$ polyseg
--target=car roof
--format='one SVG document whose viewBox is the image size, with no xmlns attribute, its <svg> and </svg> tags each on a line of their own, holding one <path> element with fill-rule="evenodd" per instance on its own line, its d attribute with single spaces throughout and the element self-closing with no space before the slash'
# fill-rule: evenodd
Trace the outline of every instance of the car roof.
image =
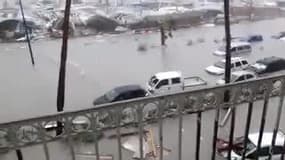
<svg viewBox="0 0 285 160">
<path fill-rule="evenodd" d="M 232 57 L 231 60 L 232 64 L 233 63 L 237 61 L 246 60 L 245 58 L 239 57 Z M 226 59 L 222 59 L 224 60 L 220 60 L 225 63 L 226 61 Z"/>
<path fill-rule="evenodd" d="M 231 47 L 246 46 L 251 46 L 251 44 L 247 42 L 232 42 L 231 45 Z"/>
<path fill-rule="evenodd" d="M 270 146 L 271 146 L 271 144 L 273 136 L 273 132 L 264 132 L 262 138 L 261 147 Z M 277 146 L 283 146 L 284 142 L 285 136 L 282 132 L 277 132 L 277 134 L 275 144 Z M 254 134 L 250 134 L 249 133 L 248 138 L 253 144 L 257 146 L 259 137 L 259 133 L 252 133 Z"/>
<path fill-rule="evenodd" d="M 248 37 L 252 37 L 261 36 L 262 38 L 262 35 L 260 34 L 249 34 Z"/>
<path fill-rule="evenodd" d="M 285 59 L 278 57 L 273 56 L 271 57 L 267 57 L 263 59 L 261 59 L 255 62 L 257 63 L 268 64 L 273 63 L 279 61 L 284 61 L 285 63 Z"/>
<path fill-rule="evenodd" d="M 113 89 L 118 93 L 123 93 L 129 91 L 144 90 L 140 85 L 123 85 L 125 86 L 120 86 Z"/>
<path fill-rule="evenodd" d="M 161 79 L 166 79 L 171 78 L 182 77 L 182 73 L 179 71 L 171 71 L 167 72 L 160 72 L 155 74 L 156 78 Z"/>
<path fill-rule="evenodd" d="M 239 76 L 243 75 L 248 74 L 254 75 L 254 73 L 249 71 L 243 70 L 239 71 L 236 71 L 231 73 L 232 75 Z"/>
</svg>

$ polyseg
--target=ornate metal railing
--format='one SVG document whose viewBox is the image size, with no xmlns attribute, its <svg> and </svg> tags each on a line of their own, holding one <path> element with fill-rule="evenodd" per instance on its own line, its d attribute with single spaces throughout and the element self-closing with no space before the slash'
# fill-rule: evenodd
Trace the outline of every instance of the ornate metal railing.
<svg viewBox="0 0 285 160">
<path fill-rule="evenodd" d="M 144 144 L 146 131 L 144 130 L 144 126 L 154 123 L 158 125 L 158 130 L 157 134 L 159 147 L 155 155 L 163 155 L 163 145 L 165 140 L 163 136 L 163 121 L 168 117 L 173 117 L 178 119 L 178 129 L 177 150 L 178 160 L 182 160 L 182 131 L 183 117 L 187 114 L 197 114 L 196 144 L 192 144 L 196 147 L 195 159 L 199 159 L 200 151 L 201 121 L 202 113 L 208 110 L 215 110 L 214 129 L 208 132 L 213 132 L 212 145 L 212 159 L 215 160 L 216 143 L 219 121 L 219 109 L 228 107 L 231 111 L 230 132 L 229 145 L 232 145 L 235 122 L 235 110 L 237 105 L 243 103 L 248 103 L 248 110 L 245 131 L 245 135 L 248 135 L 252 112 L 253 103 L 258 100 L 264 101 L 262 112 L 262 117 L 260 129 L 261 135 L 264 129 L 265 119 L 269 99 L 273 96 L 279 96 L 279 100 L 278 111 L 275 118 L 274 134 L 275 138 L 279 127 L 280 119 L 284 95 L 285 81 L 285 76 L 276 76 L 252 81 L 196 90 L 181 92 L 173 94 L 144 98 L 122 102 L 99 106 L 95 108 L 81 110 L 72 112 L 68 112 L 18 121 L 0 124 L 0 156 L 10 151 L 17 150 L 18 157 L 25 158 L 20 156 L 20 149 L 37 145 L 43 146 L 44 156 L 46 160 L 51 159 L 49 150 L 48 143 L 64 139 L 70 148 L 71 158 L 75 160 L 74 142 L 76 137 L 86 136 L 94 142 L 95 150 L 95 159 L 103 159 L 99 153 L 100 148 L 98 144 L 101 134 L 112 130 L 115 134 L 118 160 L 122 160 L 122 130 L 128 127 L 135 129 L 138 136 L 139 144 L 138 142 L 139 153 L 138 158 L 143 159 L 147 157 L 144 148 Z M 55 132 L 59 123 L 63 126 L 62 132 Z M 162 160 L 163 156 L 158 157 Z"/>
</svg>

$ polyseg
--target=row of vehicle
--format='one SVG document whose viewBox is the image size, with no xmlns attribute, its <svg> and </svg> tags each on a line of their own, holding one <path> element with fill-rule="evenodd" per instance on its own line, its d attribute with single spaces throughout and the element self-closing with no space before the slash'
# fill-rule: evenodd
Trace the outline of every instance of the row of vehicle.
<svg viewBox="0 0 285 160">
<path fill-rule="evenodd" d="M 145 88 L 138 85 L 129 85 L 117 87 L 106 93 L 102 96 L 96 99 L 93 103 L 95 105 L 114 102 L 136 98 L 143 97 L 150 95 L 157 95 L 165 93 L 181 91 L 190 88 L 195 87 L 195 88 L 204 86 L 208 83 L 201 78 L 197 76 L 189 77 L 183 77 L 182 73 L 178 71 L 171 71 L 169 72 L 160 72 L 152 76 L 147 83 Z M 241 57 L 233 57 L 231 60 L 231 71 L 232 69 L 231 78 L 231 83 L 243 81 L 253 79 L 260 77 L 265 76 L 273 72 L 285 70 L 285 59 L 277 57 L 268 57 L 257 61 L 254 64 L 250 65 L 247 60 Z M 221 60 L 213 65 L 206 68 L 206 71 L 212 74 L 220 75 L 225 72 L 225 60 Z M 219 86 L 225 84 L 225 80 L 223 78 L 219 80 L 216 82 Z"/>
<path fill-rule="evenodd" d="M 151 77 L 147 83 L 145 88 L 144 88 L 139 85 L 128 85 L 117 87 L 106 93 L 102 96 L 96 99 L 93 103 L 95 105 L 103 104 L 106 103 L 110 103 L 124 100 L 128 100 L 130 99 L 143 97 L 151 95 L 157 95 L 170 92 L 182 91 L 188 88 L 194 87 L 203 86 L 207 84 L 207 82 L 201 78 L 196 76 L 192 77 L 183 77 L 181 72 L 179 71 L 170 71 L 168 72 L 161 72 L 157 73 Z"/>
<path fill-rule="evenodd" d="M 231 82 L 237 82 L 251 79 L 255 79 L 256 77 L 265 76 L 273 72 L 276 72 L 281 70 L 285 70 L 285 59 L 278 57 L 277 57 L 271 56 L 273 57 L 269 57 L 256 61 L 254 64 L 250 65 L 248 61 L 244 58 L 240 57 L 235 57 L 231 58 L 231 72 L 232 70 L 231 78 Z M 205 69 L 208 73 L 216 75 L 220 75 L 224 74 L 225 70 L 225 59 L 222 60 L 217 62 L 213 65 L 210 66 Z M 224 84 L 224 80 L 222 80 L 224 79 L 218 80 L 217 84 Z"/>
<path fill-rule="evenodd" d="M 263 40 L 263 36 L 258 34 L 251 34 L 253 35 L 243 36 L 235 36 L 231 37 L 231 46 L 230 50 L 232 55 L 234 56 L 235 55 L 252 52 L 252 48 L 251 44 L 253 43 L 262 42 Z M 220 46 L 213 54 L 218 56 L 222 56 L 226 55 L 225 46 L 223 45 L 224 46 Z M 277 34 L 272 36 L 272 38 L 281 40 L 285 41 L 285 32 L 281 32 Z M 225 41 L 225 38 L 223 38 L 223 41 Z"/>
</svg>

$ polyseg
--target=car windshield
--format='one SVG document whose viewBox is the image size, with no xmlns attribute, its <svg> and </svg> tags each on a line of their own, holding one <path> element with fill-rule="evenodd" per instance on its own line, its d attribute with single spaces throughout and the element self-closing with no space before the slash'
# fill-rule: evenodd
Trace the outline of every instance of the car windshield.
<svg viewBox="0 0 285 160">
<path fill-rule="evenodd" d="M 153 87 L 157 84 L 158 80 L 156 77 L 157 76 L 152 76 L 149 82 L 149 84 L 152 88 Z"/>
<path fill-rule="evenodd" d="M 240 137 L 236 139 L 234 143 L 234 145 L 238 146 L 242 146 L 240 147 L 234 147 L 233 151 L 237 154 L 241 156 L 244 151 L 243 145 L 244 139 L 244 137 Z M 249 140 L 247 140 L 245 151 L 245 153 L 247 153 L 257 147 Z"/>
<path fill-rule="evenodd" d="M 225 68 L 225 62 L 221 61 L 217 62 L 213 65 L 220 68 Z"/>
<path fill-rule="evenodd" d="M 113 101 L 118 95 L 118 93 L 114 90 L 112 90 L 110 91 L 105 94 L 105 98 L 109 100 L 109 101 Z"/>
</svg>

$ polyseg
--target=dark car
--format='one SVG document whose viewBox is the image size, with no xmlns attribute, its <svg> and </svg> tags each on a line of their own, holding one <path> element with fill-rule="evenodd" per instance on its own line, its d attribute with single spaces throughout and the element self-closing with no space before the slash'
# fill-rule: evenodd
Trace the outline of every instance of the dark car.
<svg viewBox="0 0 285 160">
<path fill-rule="evenodd" d="M 95 100 L 93 103 L 94 105 L 98 105 L 102 104 L 115 102 L 125 100 L 142 97 L 146 96 L 147 91 L 140 86 L 138 85 L 125 85 L 127 86 L 123 86 L 117 87 L 106 93 L 102 96 L 96 99 Z"/>
<path fill-rule="evenodd" d="M 261 74 L 270 73 L 278 71 L 283 70 L 285 69 L 285 59 L 273 56 L 271 57 L 269 57 L 256 61 L 256 63 L 250 66 L 250 69 L 254 71 L 258 74 L 260 75 Z"/>
<path fill-rule="evenodd" d="M 262 35 L 255 34 L 257 35 L 250 35 L 247 37 L 246 37 L 245 41 L 250 42 L 259 42 L 263 41 L 263 39 Z"/>
<path fill-rule="evenodd" d="M 263 36 L 258 34 L 252 34 L 254 35 L 242 36 L 235 36 L 231 37 L 231 40 L 234 41 L 239 41 L 252 43 L 255 42 L 259 42 L 263 41 Z M 225 41 L 225 38 L 223 38 L 223 41 Z"/>
</svg>

